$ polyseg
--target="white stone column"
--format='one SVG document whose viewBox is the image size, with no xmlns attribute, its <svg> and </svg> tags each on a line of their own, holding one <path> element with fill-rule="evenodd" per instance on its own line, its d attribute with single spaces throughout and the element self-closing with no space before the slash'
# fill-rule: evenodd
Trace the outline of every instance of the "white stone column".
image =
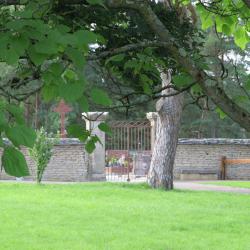
<svg viewBox="0 0 250 250">
<path fill-rule="evenodd" d="M 100 123 L 105 121 L 108 115 L 108 112 L 86 112 L 88 113 L 83 113 L 83 119 L 85 120 L 86 124 L 86 129 L 91 131 L 93 135 L 96 134 L 102 143 L 102 145 L 99 143 L 96 144 L 96 148 L 93 153 L 89 155 L 90 164 L 89 171 L 89 176 L 90 180 L 97 181 L 106 180 L 105 169 L 105 133 L 100 130 L 99 130 L 98 126 Z"/>
<path fill-rule="evenodd" d="M 150 121 L 151 127 L 151 151 L 153 151 L 154 145 L 156 138 L 157 122 L 158 115 L 157 112 L 150 112 L 146 114 L 147 119 Z"/>
</svg>

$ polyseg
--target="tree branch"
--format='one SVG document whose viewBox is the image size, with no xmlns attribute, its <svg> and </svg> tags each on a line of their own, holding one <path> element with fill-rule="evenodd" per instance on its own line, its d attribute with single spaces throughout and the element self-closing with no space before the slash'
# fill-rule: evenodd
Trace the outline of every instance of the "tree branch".
<svg viewBox="0 0 250 250">
<path fill-rule="evenodd" d="M 227 96 L 227 95 L 220 85 L 216 80 L 213 85 L 207 83 L 209 79 L 206 73 L 193 61 L 190 58 L 181 56 L 176 45 L 171 41 L 175 41 L 174 40 L 169 32 L 147 3 L 145 2 L 144 4 L 140 4 L 139 8 L 135 3 L 134 8 L 140 13 L 142 17 L 153 32 L 158 36 L 161 41 L 168 43 L 168 50 L 176 60 L 194 79 L 200 86 L 205 94 L 209 96 L 213 102 L 223 110 L 228 116 L 247 130 L 250 131 L 250 113 L 246 110 L 242 108 Z"/>
<path fill-rule="evenodd" d="M 93 55 L 89 55 L 86 59 L 90 61 L 104 59 L 118 54 L 127 52 L 141 49 L 149 47 L 159 47 L 168 48 L 168 44 L 167 42 L 155 41 L 144 41 L 138 43 L 125 45 L 125 46 L 108 51 L 104 51 L 99 53 L 100 54 Z"/>
<path fill-rule="evenodd" d="M 166 43 L 166 46 L 168 46 L 168 50 L 176 61 L 197 81 L 205 94 L 209 96 L 214 103 L 218 106 L 230 117 L 236 122 L 237 122 L 243 127 L 250 132 L 250 113 L 241 107 L 229 98 L 221 86 L 220 81 L 216 81 L 214 78 L 214 84 L 208 84 L 209 77 L 207 75 L 193 60 L 188 57 L 181 56 L 177 46 L 176 42 L 173 38 L 170 33 L 157 16 L 153 11 L 149 4 L 149 1 L 143 0 L 104 0 L 105 5 L 110 8 L 118 8 L 133 9 L 137 11 L 141 16 L 149 27 L 158 37 L 160 41 Z M 70 4 L 87 4 L 86 0 L 58 0 L 59 4 L 65 5 Z M 0 5 L 16 5 L 21 4 L 19 0 L 0 0 Z M 246 6 L 250 8 L 250 0 L 243 0 Z"/>
</svg>

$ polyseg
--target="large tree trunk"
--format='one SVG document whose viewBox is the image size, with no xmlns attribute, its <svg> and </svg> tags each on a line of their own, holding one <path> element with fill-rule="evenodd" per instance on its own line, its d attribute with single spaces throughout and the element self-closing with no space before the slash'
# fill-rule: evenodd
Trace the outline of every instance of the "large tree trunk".
<svg viewBox="0 0 250 250">
<path fill-rule="evenodd" d="M 183 105 L 183 93 L 169 97 L 162 98 L 158 101 L 156 105 L 156 109 L 158 113 L 157 123 L 156 138 L 154 145 L 151 163 L 149 172 L 148 177 L 148 182 L 152 187 L 156 188 L 173 189 L 173 169 L 178 139 L 178 134 L 180 125 L 180 121 Z M 169 85 L 171 80 L 170 73 L 166 74 L 162 74 L 162 80 L 164 86 Z M 165 90 L 165 94 L 169 94 L 169 92 L 174 90 Z"/>
</svg>

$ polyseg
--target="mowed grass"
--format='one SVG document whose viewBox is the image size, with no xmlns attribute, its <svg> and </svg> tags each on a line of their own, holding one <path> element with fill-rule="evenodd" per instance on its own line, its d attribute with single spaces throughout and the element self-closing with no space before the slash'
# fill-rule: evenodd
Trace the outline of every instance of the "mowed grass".
<svg viewBox="0 0 250 250">
<path fill-rule="evenodd" d="M 250 188 L 250 181 L 218 181 L 214 182 L 204 182 L 201 184 L 208 184 L 212 185 L 225 186 L 235 187 L 246 188 Z"/>
<path fill-rule="evenodd" d="M 55 185 L 13 184 L 0 183 L 0 249 L 23 250 L 37 249 L 42 250 L 72 249 L 91 250 L 188 250 L 196 249 L 210 250 L 246 250 L 250 249 L 250 196 L 246 195 L 209 192 L 173 191 L 167 192 L 160 190 L 151 190 L 145 185 L 114 184 L 106 183 Z"/>
</svg>

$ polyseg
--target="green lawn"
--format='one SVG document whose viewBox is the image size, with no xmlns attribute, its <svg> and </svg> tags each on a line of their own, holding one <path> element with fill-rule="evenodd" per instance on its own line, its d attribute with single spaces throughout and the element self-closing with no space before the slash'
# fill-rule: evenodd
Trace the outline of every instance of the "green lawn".
<svg viewBox="0 0 250 250">
<path fill-rule="evenodd" d="M 12 184 L 0 183 L 0 249 L 23 250 L 37 249 L 42 250 L 72 250 L 76 249 L 87 250 L 188 250 L 196 249 L 210 250 L 246 250 L 250 249 L 250 196 L 246 195 L 209 192 L 174 191 L 168 192 L 151 190 L 144 185 L 115 184 L 101 183 L 70 185 L 52 185 Z"/>
<path fill-rule="evenodd" d="M 224 186 L 237 187 L 246 188 L 250 188 L 250 181 L 218 181 L 214 182 L 210 181 L 212 182 L 208 181 L 210 182 L 204 182 L 201 184 L 206 184 L 215 185 Z"/>
</svg>

